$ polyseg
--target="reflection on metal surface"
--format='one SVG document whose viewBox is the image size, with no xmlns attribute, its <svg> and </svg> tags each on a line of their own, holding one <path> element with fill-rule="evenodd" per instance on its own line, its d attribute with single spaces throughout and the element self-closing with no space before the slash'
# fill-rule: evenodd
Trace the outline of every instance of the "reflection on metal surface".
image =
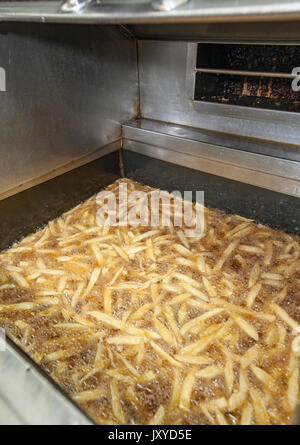
<svg viewBox="0 0 300 445">
<path fill-rule="evenodd" d="M 300 234 L 300 203 L 298 198 L 218 176 L 170 162 L 170 157 L 164 162 L 156 158 L 128 150 L 123 151 L 126 177 L 145 184 L 171 192 L 175 190 L 203 190 L 205 194 L 205 205 L 212 208 L 216 208 L 231 214 L 237 214 L 253 220 L 287 232 Z"/>
<path fill-rule="evenodd" d="M 243 21 L 222 23 L 218 22 L 212 23 L 152 23 L 147 24 L 139 23 L 130 25 L 132 32 L 138 39 L 151 40 L 178 40 L 227 43 L 243 42 L 244 43 L 253 42 L 257 43 L 262 42 L 276 44 L 288 44 L 299 43 L 300 34 L 299 21 L 294 20 L 288 21 L 279 21 L 275 23 L 270 21 L 244 22 Z"/>
<path fill-rule="evenodd" d="M 1 409 L 0 424 L 4 424 L 8 421 L 10 424 L 53 425 L 91 425 L 92 421 L 66 396 L 62 393 L 60 389 L 35 366 L 32 360 L 21 354 L 18 348 L 13 347 L 12 343 L 7 343 L 6 351 L 0 353 L 0 405 Z"/>
<path fill-rule="evenodd" d="M 123 127 L 123 147 L 128 150 L 143 154 L 151 157 L 215 175 L 268 189 L 293 196 L 300 197 L 300 162 L 294 161 L 233 149 L 199 141 L 185 137 L 184 138 L 168 134 L 141 129 L 129 125 Z"/>
<path fill-rule="evenodd" d="M 131 121 L 127 124 L 123 124 L 123 136 L 129 134 L 131 128 L 139 128 L 145 134 L 149 132 L 152 133 L 179 137 L 183 140 L 190 141 L 195 141 L 217 146 L 226 147 L 240 151 L 255 153 L 286 160 L 296 161 L 300 162 L 300 145 L 291 145 L 267 142 L 263 140 L 241 137 L 241 136 L 224 133 L 174 124 L 141 118 Z"/>
<path fill-rule="evenodd" d="M 60 166 L 60 167 L 50 171 L 45 174 L 41 176 L 37 176 L 27 181 L 8 190 L 3 193 L 0 193 L 0 201 L 37 185 L 84 165 L 97 159 L 99 159 L 109 154 L 119 150 L 121 147 L 121 139 L 117 141 L 81 157 L 65 165 Z"/>
<path fill-rule="evenodd" d="M 56 1 L 43 2 L 39 1 L 21 3 L 17 2 L 2 2 L 0 9 L 0 20 L 25 21 L 96 23 L 163 23 L 222 22 L 277 20 L 292 20 L 300 17 L 300 0 L 211 0 L 191 0 L 185 5 L 170 11 L 166 10 L 162 11 L 153 10 L 150 1 L 141 0 L 116 2 L 105 0 L 101 4 L 85 9 L 79 14 L 75 13 L 63 14 L 59 12 L 60 2 Z"/>
<path fill-rule="evenodd" d="M 0 126 L 1 137 L 0 146 L 0 195 L 20 186 L 20 189 L 30 182 L 42 177 L 49 178 L 56 171 L 71 163 L 76 162 L 93 155 L 96 150 L 120 139 L 121 135 L 120 123 L 128 120 L 136 115 L 136 104 L 138 100 L 138 91 L 136 65 L 136 43 L 117 26 L 64 26 L 52 24 L 11 24 L 1 24 L 0 55 L 1 64 L 6 68 L 8 81 L 6 93 L 1 93 Z"/>
<path fill-rule="evenodd" d="M 153 9 L 163 11 L 170 11 L 175 9 L 187 3 L 190 0 L 152 0 L 151 4 L 153 8 Z"/>
<path fill-rule="evenodd" d="M 77 13 L 87 8 L 93 1 L 94 0 L 65 0 L 61 6 L 60 8 L 60 12 L 67 13 Z"/>
</svg>

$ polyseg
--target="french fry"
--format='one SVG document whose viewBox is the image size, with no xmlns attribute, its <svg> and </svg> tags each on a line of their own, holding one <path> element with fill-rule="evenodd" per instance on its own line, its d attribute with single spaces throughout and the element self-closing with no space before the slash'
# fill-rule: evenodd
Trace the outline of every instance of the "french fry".
<svg viewBox="0 0 300 445">
<path fill-rule="evenodd" d="M 261 269 L 259 263 L 256 262 L 254 266 L 252 267 L 249 278 L 248 287 L 251 288 L 255 285 L 259 277 Z"/>
<path fill-rule="evenodd" d="M 11 272 L 10 275 L 12 278 L 16 283 L 18 285 L 22 288 L 27 289 L 30 287 L 29 284 L 23 276 L 18 272 Z"/>
<path fill-rule="evenodd" d="M 108 344 L 123 345 L 138 345 L 145 341 L 144 337 L 130 336 L 122 335 L 124 336 L 117 336 L 106 339 L 106 343 Z"/>
<path fill-rule="evenodd" d="M 23 303 L 8 304 L 0 305 L 0 312 L 5 311 L 5 312 L 16 311 L 21 311 L 32 310 L 36 308 L 37 307 L 37 303 L 35 302 L 21 302 Z"/>
<path fill-rule="evenodd" d="M 200 315 L 200 316 L 193 319 L 188 322 L 181 327 L 180 332 L 182 336 L 186 335 L 194 326 L 199 324 L 208 319 L 223 312 L 225 310 L 222 308 L 217 308 Z"/>
<path fill-rule="evenodd" d="M 153 319 L 153 324 L 156 329 L 161 337 L 162 338 L 169 344 L 171 345 L 174 344 L 174 339 L 172 333 L 168 330 L 165 325 L 156 318 Z"/>
<path fill-rule="evenodd" d="M 122 321 L 115 318 L 108 314 L 106 314 L 100 311 L 88 311 L 86 314 L 91 316 L 97 320 L 115 329 L 119 330 L 123 329 L 123 325 Z"/>
<path fill-rule="evenodd" d="M 148 423 L 148 425 L 158 425 L 162 424 L 164 417 L 165 413 L 165 409 L 162 404 L 160 406 L 157 410 L 155 414 L 152 418 Z"/>
<path fill-rule="evenodd" d="M 247 404 L 245 404 L 242 410 L 241 420 L 240 424 L 243 425 L 251 425 L 252 421 L 253 409 L 252 405 L 249 403 Z"/>
<path fill-rule="evenodd" d="M 224 371 L 225 382 L 226 384 L 227 390 L 229 394 L 232 393 L 233 386 L 234 380 L 234 375 L 233 364 L 231 360 L 227 360 Z"/>
<path fill-rule="evenodd" d="M 273 244 L 272 240 L 268 240 L 266 244 L 265 249 L 264 266 L 269 266 L 271 263 L 273 252 Z"/>
<path fill-rule="evenodd" d="M 190 408 L 190 405 L 193 388 L 195 382 L 196 376 L 196 369 L 191 369 L 186 376 L 182 385 L 182 388 L 180 396 L 179 404 L 179 408 L 184 411 L 188 412 Z"/>
<path fill-rule="evenodd" d="M 236 323 L 240 328 L 244 332 L 255 340 L 258 341 L 258 334 L 254 327 L 244 319 L 241 317 L 235 314 L 236 315 L 232 315 L 233 318 Z"/>
<path fill-rule="evenodd" d="M 261 283 L 258 283 L 254 285 L 253 286 L 248 293 L 247 298 L 247 306 L 251 308 L 252 307 L 254 302 L 260 291 L 262 286 Z"/>
<path fill-rule="evenodd" d="M 197 378 L 208 379 L 214 378 L 224 372 L 224 370 L 214 365 L 210 366 L 208 366 L 205 368 L 201 370 L 196 372 L 196 376 Z"/>
<path fill-rule="evenodd" d="M 203 276 L 202 278 L 203 282 L 204 285 L 207 292 L 211 297 L 215 297 L 217 294 L 216 289 L 212 286 L 210 282 L 207 278 Z"/>
<path fill-rule="evenodd" d="M 228 424 L 224 416 L 221 412 L 220 410 L 216 409 L 215 412 L 218 424 L 221 425 L 228 425 Z"/>
<path fill-rule="evenodd" d="M 117 384 L 113 379 L 110 383 L 111 396 L 111 400 L 112 410 L 114 415 L 122 425 L 123 424 L 125 423 L 125 418 L 123 410 L 120 402 L 120 398 L 118 389 Z"/>
<path fill-rule="evenodd" d="M 250 395 L 253 402 L 254 413 L 256 418 L 256 419 L 260 425 L 264 425 L 269 424 L 269 416 L 268 414 L 262 398 L 257 390 L 253 388 L 253 389 L 250 390 Z"/>
<path fill-rule="evenodd" d="M 206 356 L 195 356 L 179 355 L 179 354 L 174 356 L 175 359 L 184 363 L 195 365 L 207 365 L 212 363 L 213 361 L 212 359 Z"/>
<path fill-rule="evenodd" d="M 257 378 L 263 382 L 268 388 L 272 390 L 275 386 L 275 382 L 274 380 L 267 372 L 260 368 L 254 365 L 251 365 L 250 368 L 251 370 Z"/>
<path fill-rule="evenodd" d="M 105 287 L 103 294 L 103 299 L 104 313 L 106 314 L 110 314 L 112 310 L 112 293 L 110 288 L 109 287 Z"/>
<path fill-rule="evenodd" d="M 74 394 L 72 394 L 72 398 L 77 402 L 87 402 L 96 400 L 104 396 L 105 396 L 105 391 L 102 389 L 95 389 L 93 390 L 88 390 L 84 391 Z"/>
<path fill-rule="evenodd" d="M 99 277 L 101 270 L 100 268 L 95 268 L 92 273 L 91 276 L 90 280 L 87 287 L 82 296 L 82 298 L 84 298 L 89 295 L 89 294 L 93 288 L 97 281 Z"/>
<path fill-rule="evenodd" d="M 173 373 L 174 375 L 172 383 L 172 391 L 169 406 L 169 410 L 172 412 L 174 408 L 178 406 L 181 392 L 181 381 L 180 370 L 177 368 L 175 368 Z"/>
<path fill-rule="evenodd" d="M 239 389 L 237 392 L 233 392 L 230 397 L 228 401 L 228 408 L 231 412 L 232 411 L 241 407 L 245 400 L 248 392 L 249 385 L 246 373 L 243 369 L 240 370 L 239 381 Z"/>
<path fill-rule="evenodd" d="M 150 341 L 150 343 L 152 347 L 155 351 L 159 355 L 170 364 L 172 365 L 180 368 L 184 366 L 183 365 L 174 359 L 166 352 L 159 346 L 154 342 L 152 341 Z"/>
<path fill-rule="evenodd" d="M 289 316 L 284 309 L 283 309 L 275 303 L 272 303 L 270 306 L 271 310 L 283 321 L 291 328 L 294 329 L 300 328 L 299 327 L 298 323 Z"/>
</svg>

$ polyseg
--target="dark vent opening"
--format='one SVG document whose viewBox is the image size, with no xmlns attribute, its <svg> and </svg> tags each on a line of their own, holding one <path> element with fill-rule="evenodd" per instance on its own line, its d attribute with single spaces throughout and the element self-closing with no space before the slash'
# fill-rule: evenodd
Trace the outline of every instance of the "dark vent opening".
<svg viewBox="0 0 300 445">
<path fill-rule="evenodd" d="M 296 112 L 300 112 L 300 92 L 293 91 L 292 82 L 296 75 L 292 76 L 292 70 L 300 65 L 300 46 L 276 45 L 236 45 L 214 44 L 198 44 L 194 100 L 200 101 L 276 110 Z"/>
</svg>

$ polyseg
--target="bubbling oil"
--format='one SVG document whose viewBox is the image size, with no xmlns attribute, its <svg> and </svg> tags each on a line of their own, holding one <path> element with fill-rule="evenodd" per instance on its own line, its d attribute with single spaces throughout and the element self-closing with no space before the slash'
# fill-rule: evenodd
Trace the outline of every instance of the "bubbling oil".
<svg viewBox="0 0 300 445">
<path fill-rule="evenodd" d="M 205 231 L 202 237 L 187 238 L 184 233 L 185 227 L 115 226 L 98 226 L 96 216 L 98 208 L 94 196 L 0 254 L 0 325 L 87 413 L 98 424 L 289 424 L 299 399 L 299 352 L 296 348 L 300 322 L 300 238 L 255 223 L 237 215 L 229 215 L 216 210 L 205 208 Z M 130 191 L 144 191 L 148 193 L 153 189 L 123 178 L 107 188 L 116 193 L 121 180 L 126 183 Z"/>
</svg>

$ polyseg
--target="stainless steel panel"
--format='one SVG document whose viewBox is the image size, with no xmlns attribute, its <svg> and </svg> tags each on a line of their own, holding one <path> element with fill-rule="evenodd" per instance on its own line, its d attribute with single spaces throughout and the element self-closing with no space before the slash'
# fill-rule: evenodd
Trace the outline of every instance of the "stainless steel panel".
<svg viewBox="0 0 300 445">
<path fill-rule="evenodd" d="M 24 5 L 16 2 L 2 3 L 0 10 L 0 19 L 5 20 L 71 22 L 90 23 L 142 23 L 165 22 L 215 22 L 234 21 L 294 19 L 300 17 L 300 0 L 226 0 L 226 3 L 222 0 L 192 0 L 179 8 L 172 11 L 156 11 L 152 8 L 151 3 L 144 0 L 126 0 L 121 3 L 119 0 L 103 0 L 99 4 L 92 5 L 80 13 L 63 14 L 59 12 L 60 2 L 30 2 Z"/>
<path fill-rule="evenodd" d="M 280 158 L 286 160 L 296 161 L 300 162 L 300 146 L 267 142 L 257 139 L 253 139 L 230 134 L 194 128 L 185 126 L 147 119 L 134 119 L 128 123 L 123 125 L 122 137 L 127 137 L 130 133 L 134 135 L 133 140 L 138 133 L 140 139 L 143 143 L 142 135 L 150 134 L 154 133 L 158 138 L 159 134 L 167 136 L 174 136 L 180 140 L 185 140 L 188 146 L 191 140 L 206 144 L 234 149 L 240 151 L 261 154 L 274 158 Z M 141 130 L 136 133 L 135 128 Z"/>
<path fill-rule="evenodd" d="M 171 163 L 172 156 L 163 161 L 156 158 L 128 150 L 124 150 L 123 154 L 126 177 L 145 184 L 171 192 L 177 190 L 181 192 L 188 191 L 204 191 L 204 202 L 206 206 L 224 211 L 230 214 L 237 214 L 252 219 L 258 223 L 265 224 L 277 229 L 292 233 L 300 233 L 300 202 L 299 198 L 258 187 L 194 169 Z"/>
<path fill-rule="evenodd" d="M 300 131 L 300 117 L 297 113 L 283 112 L 272 110 L 252 109 L 244 107 L 193 101 L 193 93 L 196 44 L 192 43 L 171 41 L 139 41 L 140 78 L 141 104 L 141 113 L 143 118 L 158 120 L 205 129 L 276 142 L 299 145 Z"/>
<path fill-rule="evenodd" d="M 163 40 L 179 40 L 220 42 L 225 43 L 244 42 L 258 43 L 260 42 L 280 44 L 284 43 L 289 44 L 299 42 L 300 34 L 299 21 L 295 20 L 293 21 L 270 22 L 266 21 L 252 22 L 242 22 L 244 21 L 222 23 L 218 22 L 212 23 L 169 23 L 143 24 L 139 23 L 128 26 L 133 33 L 138 39 Z"/>
<path fill-rule="evenodd" d="M 103 157 L 111 153 L 118 151 L 122 147 L 121 138 L 119 140 L 101 148 L 102 149 L 97 150 L 82 156 L 79 158 L 73 161 L 63 165 L 40 176 L 37 176 L 31 179 L 11 188 L 0 194 L 0 201 L 37 185 L 61 175 L 67 172 L 82 166 L 95 160 L 98 160 Z"/>
<path fill-rule="evenodd" d="M 138 142 L 130 140 L 124 140 L 124 149 L 131 151 L 161 160 L 208 173 L 246 183 L 293 196 L 300 197 L 300 182 L 292 179 L 282 178 L 263 172 L 258 172 L 254 170 L 250 170 L 243 166 L 236 166 L 225 163 L 219 163 L 214 160 L 194 156 L 186 153 L 178 152 L 162 147 L 154 146 L 150 144 Z"/>
<path fill-rule="evenodd" d="M 172 135 L 161 132 L 137 128 L 133 126 L 128 125 L 123 127 L 123 147 L 128 150 L 186 167 L 234 180 L 268 189 L 293 196 L 300 197 L 300 162 L 283 159 L 229 148 L 206 143 L 201 141 L 185 137 Z M 159 122 L 156 129 L 159 130 Z"/>
<path fill-rule="evenodd" d="M 61 391 L 34 366 L 33 362 L 25 359 L 11 344 L 7 344 L 6 350 L 0 352 L 0 425 L 12 424 L 39 425 L 91 425 L 92 421 L 86 416 Z"/>
<path fill-rule="evenodd" d="M 138 90 L 136 59 L 136 42 L 120 28 L 112 26 L 100 27 L 79 25 L 73 26 L 30 24 L 0 24 L 0 59 L 2 67 L 6 70 L 7 92 L 0 92 L 0 194 L 41 177 L 52 177 L 56 170 L 79 159 L 89 161 L 101 147 L 120 139 L 120 123 L 133 117 L 137 114 Z"/>
</svg>

